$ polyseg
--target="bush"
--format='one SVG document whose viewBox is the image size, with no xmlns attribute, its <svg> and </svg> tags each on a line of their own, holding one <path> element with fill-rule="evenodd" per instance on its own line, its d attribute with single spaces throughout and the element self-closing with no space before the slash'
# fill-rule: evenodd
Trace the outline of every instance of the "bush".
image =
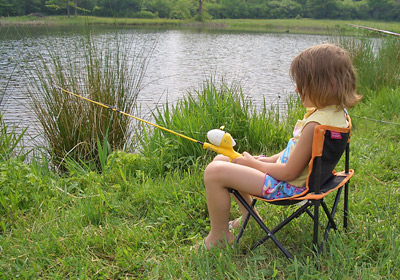
<svg viewBox="0 0 400 280">
<path fill-rule="evenodd" d="M 141 88 L 141 83 L 145 73 L 148 59 L 153 47 L 149 45 L 149 49 L 143 45 L 142 50 L 132 52 L 132 46 L 135 41 L 131 38 L 121 39 L 117 33 L 113 41 L 95 42 L 89 32 L 87 37 L 77 42 L 73 48 L 69 48 L 69 53 L 64 54 L 58 52 L 65 49 L 47 46 L 47 53 L 42 55 L 35 70 L 31 73 L 32 81 L 28 93 L 33 105 L 33 111 L 43 127 L 44 136 L 55 166 L 62 166 L 66 157 L 70 157 L 76 161 L 91 165 L 100 170 L 101 166 L 98 142 L 102 143 L 106 137 L 111 150 L 123 149 L 131 138 L 132 127 L 130 118 L 62 91 L 59 87 L 101 103 L 112 106 L 128 114 L 136 115 L 136 100 Z"/>
<path fill-rule="evenodd" d="M 136 18 L 153 19 L 158 17 L 158 15 L 149 11 L 142 10 L 142 11 L 134 13 L 133 17 Z"/>
<path fill-rule="evenodd" d="M 5 161 L 13 157 L 19 158 L 23 160 L 26 156 L 26 153 L 23 152 L 22 138 L 26 131 L 25 128 L 19 135 L 16 131 L 16 127 L 11 127 L 11 131 L 9 126 L 3 121 L 3 116 L 0 112 L 0 161 Z"/>
<path fill-rule="evenodd" d="M 396 88 L 400 86 L 400 69 L 398 66 L 400 62 L 400 41 L 396 38 L 384 38 L 378 43 L 365 39 L 349 38 L 341 37 L 339 40 L 339 44 L 345 47 L 350 52 L 352 60 L 358 74 L 358 91 L 367 99 L 370 94 L 378 92 L 382 89 L 387 88 Z"/>
<path fill-rule="evenodd" d="M 154 117 L 158 125 L 175 131 L 202 142 L 207 141 L 206 135 L 209 130 L 225 126 L 225 130 L 230 133 L 237 143 L 235 149 L 239 152 L 247 151 L 253 154 L 270 154 L 283 149 L 291 135 L 294 119 L 301 118 L 304 113 L 295 98 L 288 98 L 287 117 L 283 118 L 278 106 L 274 107 L 266 104 L 258 111 L 250 100 L 246 99 L 240 87 L 235 84 L 229 86 L 224 82 L 217 84 L 212 79 L 205 82 L 200 90 L 190 93 L 174 106 L 165 105 L 162 109 L 155 112 Z M 201 145 L 167 132 L 145 128 L 142 140 L 142 153 L 147 158 L 151 158 L 150 162 L 154 162 L 154 170 L 160 173 L 173 169 L 185 169 L 195 164 L 208 162 L 216 154 L 212 152 L 205 152 Z"/>
</svg>

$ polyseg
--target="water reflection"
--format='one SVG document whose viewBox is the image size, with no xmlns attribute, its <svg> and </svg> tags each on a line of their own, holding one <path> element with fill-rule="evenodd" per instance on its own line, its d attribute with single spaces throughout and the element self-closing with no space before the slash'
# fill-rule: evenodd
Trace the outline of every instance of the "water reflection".
<svg viewBox="0 0 400 280">
<path fill-rule="evenodd" d="M 328 40 L 328 36 L 285 34 L 255 33 L 221 33 L 199 32 L 192 30 L 163 30 L 125 29 L 120 32 L 120 36 L 129 36 L 137 41 L 137 47 L 144 43 L 150 45 L 157 42 L 149 63 L 144 82 L 144 87 L 137 100 L 145 112 L 151 112 L 155 106 L 162 104 L 166 101 L 173 103 L 193 89 L 198 89 L 203 82 L 213 76 L 218 80 L 223 77 L 228 84 L 232 82 L 239 82 L 246 96 L 252 99 L 256 105 L 260 105 L 265 97 L 267 102 L 277 102 L 278 96 L 285 97 L 289 92 L 293 92 L 294 87 L 289 77 L 288 72 L 291 60 L 303 49 Z M 74 46 L 74 42 L 82 35 L 78 32 L 59 29 L 53 30 L 43 29 L 39 32 L 36 28 L 36 32 L 15 34 L 8 32 L 0 40 L 0 90 L 6 93 L 3 103 L 4 118 L 9 123 L 14 123 L 20 127 L 29 127 L 28 134 L 33 135 L 38 135 L 38 126 L 30 109 L 26 95 L 26 71 L 37 65 L 38 54 L 46 52 L 44 46 L 50 46 L 54 49 L 59 50 L 61 56 L 65 53 L 61 50 Z M 115 36 L 115 31 L 104 29 L 94 31 L 96 40 L 108 40 L 111 36 Z"/>
</svg>

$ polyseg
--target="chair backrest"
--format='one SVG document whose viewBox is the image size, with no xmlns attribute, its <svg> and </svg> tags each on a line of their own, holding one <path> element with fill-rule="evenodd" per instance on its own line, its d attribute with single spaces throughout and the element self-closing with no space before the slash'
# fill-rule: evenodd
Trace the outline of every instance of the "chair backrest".
<svg viewBox="0 0 400 280">
<path fill-rule="evenodd" d="M 321 125 L 316 126 L 314 132 L 312 156 L 309 165 L 309 175 L 307 181 L 308 192 L 320 193 L 320 186 L 322 185 L 333 176 L 332 172 L 337 164 L 346 148 L 348 149 L 348 144 L 350 140 L 351 120 L 348 115 L 349 128 L 343 128 Z M 348 162 L 348 153 L 346 153 L 346 162 Z"/>
<path fill-rule="evenodd" d="M 272 204 L 281 205 L 287 205 L 294 204 L 305 198 L 319 199 L 321 191 L 326 194 L 345 183 L 351 177 L 354 172 L 352 170 L 348 179 L 339 185 L 334 182 L 331 185 L 329 180 L 335 176 L 333 172 L 344 151 L 346 151 L 345 168 L 345 173 L 349 173 L 349 145 L 351 128 L 352 128 L 351 118 L 347 115 L 347 119 L 349 124 L 348 128 L 344 128 L 322 125 L 317 125 L 314 130 L 312 153 L 312 157 L 309 163 L 309 172 L 306 184 L 306 189 L 300 194 L 289 197 L 281 198 L 273 200 L 268 200 L 258 196 L 252 196 L 254 197 Z M 323 189 L 320 188 L 324 185 Z"/>
</svg>

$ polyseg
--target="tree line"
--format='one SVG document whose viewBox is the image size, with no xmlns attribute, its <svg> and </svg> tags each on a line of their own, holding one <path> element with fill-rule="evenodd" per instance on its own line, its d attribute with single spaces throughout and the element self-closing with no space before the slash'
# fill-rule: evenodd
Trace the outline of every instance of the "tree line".
<svg viewBox="0 0 400 280">
<path fill-rule="evenodd" d="M 190 19 L 194 18 L 198 20 L 233 18 L 261 19 L 294 18 L 337 19 L 351 20 L 349 19 L 396 21 L 400 21 L 400 0 L 279 0 L 158 0 L 0 0 L 0 16 L 18 16 L 34 14 L 38 16 L 55 15 L 66 15 L 70 16 L 87 15 L 110 17 Z"/>
</svg>

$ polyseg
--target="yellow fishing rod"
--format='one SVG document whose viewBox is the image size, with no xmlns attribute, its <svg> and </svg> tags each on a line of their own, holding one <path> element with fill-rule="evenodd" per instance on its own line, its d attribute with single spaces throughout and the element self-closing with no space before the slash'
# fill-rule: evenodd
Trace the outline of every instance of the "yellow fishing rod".
<svg viewBox="0 0 400 280">
<path fill-rule="evenodd" d="M 158 125 L 147 121 L 122 111 L 118 109 L 80 95 L 62 88 L 57 85 L 53 85 L 57 88 L 62 92 L 66 93 L 100 106 L 119 113 L 145 123 L 178 136 L 188 140 L 202 145 L 203 149 L 207 149 L 217 153 L 222 154 L 229 157 L 231 160 L 243 156 L 235 151 L 234 152 L 233 146 L 236 144 L 230 134 L 226 132 L 221 129 L 214 129 L 208 132 L 207 136 L 209 140 L 212 144 L 206 142 L 202 142 L 171 130 Z"/>
</svg>

